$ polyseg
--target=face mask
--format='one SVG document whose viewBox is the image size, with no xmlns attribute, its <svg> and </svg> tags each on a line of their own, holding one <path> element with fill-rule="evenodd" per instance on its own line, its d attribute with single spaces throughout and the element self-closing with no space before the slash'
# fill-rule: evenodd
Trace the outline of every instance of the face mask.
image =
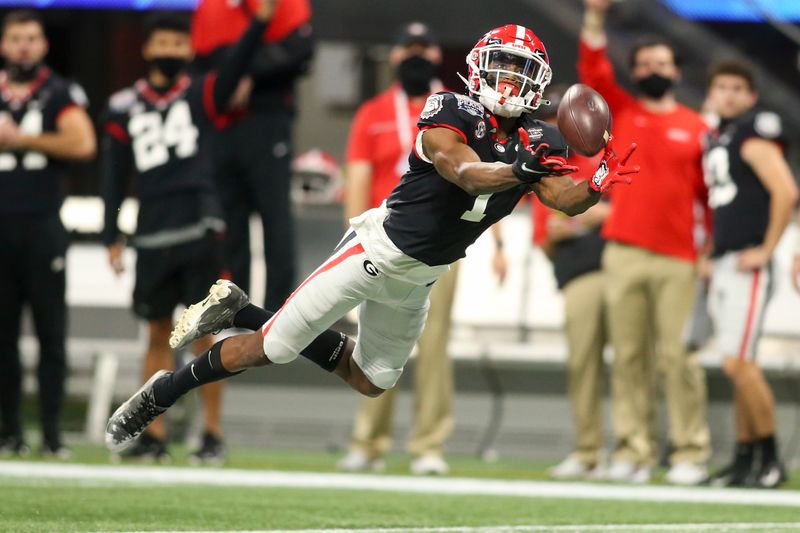
<svg viewBox="0 0 800 533">
<path fill-rule="evenodd" d="M 435 74 L 435 68 L 434 64 L 423 57 L 416 55 L 408 58 L 399 64 L 398 69 L 398 77 L 404 91 L 410 96 L 421 96 L 427 94 L 430 90 L 430 84 Z"/>
<path fill-rule="evenodd" d="M 172 80 L 183 70 L 184 70 L 188 62 L 186 59 L 180 57 L 164 56 L 154 58 L 150 61 L 150 65 L 157 68 L 163 75 Z"/>
<path fill-rule="evenodd" d="M 635 82 L 640 92 L 646 96 L 656 99 L 663 97 L 666 92 L 674 86 L 674 81 L 670 78 L 665 77 L 654 73 L 646 77 L 636 80 Z"/>
<path fill-rule="evenodd" d="M 21 83 L 29 82 L 35 79 L 38 75 L 41 63 L 9 63 L 6 68 L 6 70 L 11 81 Z"/>
</svg>

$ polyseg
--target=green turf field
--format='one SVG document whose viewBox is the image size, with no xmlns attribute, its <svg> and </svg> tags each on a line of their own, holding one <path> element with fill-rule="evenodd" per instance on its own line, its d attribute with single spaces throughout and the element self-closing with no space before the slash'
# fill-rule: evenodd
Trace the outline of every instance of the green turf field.
<svg viewBox="0 0 800 533">
<path fill-rule="evenodd" d="M 657 524 L 684 524 L 693 531 L 776 531 L 780 522 L 797 524 L 779 531 L 800 531 L 800 507 L 784 507 L 688 503 L 576 500 L 562 498 L 433 494 L 331 489 L 182 485 L 154 485 L 90 479 L 72 480 L 4 477 L 0 474 L 0 531 L 17 533 L 127 531 L 217 531 L 393 528 L 472 527 L 488 527 L 487 531 L 502 531 L 501 526 L 604 525 L 615 527 L 607 531 L 625 531 L 617 526 L 625 524 L 653 525 L 654 532 Z M 238 451 L 231 454 L 229 466 L 239 469 L 272 469 L 312 472 L 332 471 L 336 456 L 324 453 L 257 451 Z M 502 461 L 489 465 L 471 457 L 451 458 L 453 476 L 505 479 L 544 479 L 542 465 L 524 461 Z M 76 462 L 100 464 L 108 462 L 108 456 L 99 448 L 80 446 L 76 448 Z M 388 463 L 390 471 L 400 475 L 407 473 L 407 457 L 393 455 Z M 732 529 L 697 524 L 729 523 Z M 182 456 L 185 451 L 174 447 L 175 456 Z M 649 531 L 646 525 L 634 531 Z"/>
</svg>

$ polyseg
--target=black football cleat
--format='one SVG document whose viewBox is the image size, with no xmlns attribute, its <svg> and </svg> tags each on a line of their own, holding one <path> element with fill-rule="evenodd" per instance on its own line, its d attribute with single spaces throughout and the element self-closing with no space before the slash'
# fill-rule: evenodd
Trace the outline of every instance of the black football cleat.
<svg viewBox="0 0 800 533">
<path fill-rule="evenodd" d="M 130 447 L 134 441 L 156 417 L 165 412 L 166 408 L 160 407 L 155 404 L 153 385 L 157 380 L 172 373 L 165 370 L 160 370 L 153 375 L 137 392 L 117 409 L 108 421 L 105 434 L 105 440 L 106 446 L 111 452 L 118 453 Z"/>
<path fill-rule="evenodd" d="M 233 320 L 236 314 L 249 303 L 249 298 L 245 292 L 231 281 L 225 280 L 218 280 L 209 290 L 208 296 L 201 301 L 188 307 L 182 314 L 171 334 L 169 344 L 174 349 L 180 348 L 205 335 L 218 332 L 222 330 L 233 326 Z"/>
<path fill-rule="evenodd" d="M 788 481 L 788 477 L 784 467 L 779 461 L 775 460 L 762 466 L 754 477 L 753 482 L 753 487 L 771 489 L 776 488 Z"/>
<path fill-rule="evenodd" d="M 739 463 L 734 462 L 708 477 L 704 483 L 716 487 L 743 487 L 752 485 L 753 480 L 752 469 L 752 465 Z"/>
<path fill-rule="evenodd" d="M 0 457 L 5 457 L 14 456 L 22 458 L 28 457 L 32 451 L 20 436 L 8 436 L 6 437 L 0 437 Z"/>
<path fill-rule="evenodd" d="M 203 438 L 201 447 L 190 455 L 189 462 L 194 465 L 200 465 L 204 464 L 208 465 L 219 466 L 223 464 L 225 459 L 224 448 L 224 444 L 222 440 L 209 432 L 205 432 Z"/>
</svg>

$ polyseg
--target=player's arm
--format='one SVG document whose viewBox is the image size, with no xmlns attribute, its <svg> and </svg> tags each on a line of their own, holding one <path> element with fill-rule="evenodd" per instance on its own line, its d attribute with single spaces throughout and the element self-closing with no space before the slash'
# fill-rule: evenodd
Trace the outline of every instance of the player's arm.
<svg viewBox="0 0 800 533">
<path fill-rule="evenodd" d="M 232 47 L 227 56 L 218 70 L 207 75 L 206 82 L 212 84 L 211 95 L 213 107 L 206 105 L 207 112 L 212 116 L 216 116 L 219 110 L 224 108 L 233 94 L 240 80 L 246 72 L 248 65 L 256 51 L 267 23 L 273 13 L 276 0 L 261 0 L 259 8 L 255 13 L 250 25 L 236 44 Z M 210 91 L 206 90 L 206 95 Z"/>
<path fill-rule="evenodd" d="M 366 211 L 369 207 L 370 192 L 372 187 L 372 165 L 369 161 L 363 160 L 349 162 L 345 168 L 345 188 L 344 219 L 345 227 L 349 226 L 349 222 L 350 218 L 357 216 Z"/>
<path fill-rule="evenodd" d="M 792 282 L 796 290 L 800 293 L 800 215 L 799 213 L 795 225 L 795 231 L 796 233 L 795 238 L 794 255 L 791 270 L 791 276 Z"/>
<path fill-rule="evenodd" d="M 780 238 L 791 219 L 793 211 L 798 199 L 798 189 L 791 171 L 778 144 L 769 140 L 754 137 L 745 141 L 741 148 L 741 157 L 753 170 L 770 195 L 770 203 L 769 220 L 764 241 L 760 247 L 760 252 L 763 256 L 763 265 L 769 260 Z M 739 265 L 746 270 L 756 265 Z"/>
<path fill-rule="evenodd" d="M 130 140 L 124 130 L 115 122 L 109 121 L 106 126 L 106 131 L 101 142 L 101 163 L 100 170 L 101 194 L 104 204 L 104 225 L 102 236 L 103 243 L 107 246 L 109 263 L 113 271 L 118 274 L 124 270 L 121 261 L 123 246 L 118 225 L 118 216 L 121 205 L 125 197 L 132 164 L 132 158 Z"/>
<path fill-rule="evenodd" d="M 253 79 L 258 81 L 275 79 L 283 84 L 286 77 L 294 78 L 308 71 L 314 51 L 314 42 L 311 25 L 305 24 L 280 41 L 272 43 L 261 43 L 250 62 L 247 72 Z"/>
<path fill-rule="evenodd" d="M 5 137 L 7 147 L 17 151 L 33 150 L 41 152 L 53 158 L 81 161 L 91 160 L 96 155 L 96 142 L 94 130 L 90 119 L 84 109 L 77 105 L 71 105 L 59 113 L 56 123 L 56 131 L 32 135 L 22 133 L 17 126 L 12 124 Z"/>
<path fill-rule="evenodd" d="M 425 156 L 435 167 L 439 175 L 461 188 L 469 194 L 474 196 L 504 191 L 520 185 L 521 181 L 514 175 L 511 165 L 496 162 L 490 163 L 482 162 L 478 154 L 464 142 L 462 137 L 459 133 L 448 128 L 440 127 L 434 127 L 424 131 L 421 144 Z"/>
<path fill-rule="evenodd" d="M 632 180 L 631 175 L 639 172 L 639 166 L 628 167 L 627 164 L 636 147 L 635 142 L 628 146 L 621 157 L 615 153 L 613 139 L 609 139 L 599 166 L 592 178 L 582 183 L 577 184 L 567 175 L 547 177 L 531 185 L 534 191 L 545 206 L 561 211 L 570 216 L 577 215 L 584 212 L 599 201 L 603 193 L 619 182 L 630 184 Z M 524 154 L 532 149 L 522 141 L 519 153 Z"/>
<path fill-rule="evenodd" d="M 607 55 L 607 36 L 605 28 L 605 18 L 612 0 L 584 0 L 585 8 L 580 37 L 578 63 L 577 68 L 580 81 L 590 86 L 599 92 L 606 100 L 613 109 L 634 98 L 618 84 L 612 63 Z"/>
</svg>

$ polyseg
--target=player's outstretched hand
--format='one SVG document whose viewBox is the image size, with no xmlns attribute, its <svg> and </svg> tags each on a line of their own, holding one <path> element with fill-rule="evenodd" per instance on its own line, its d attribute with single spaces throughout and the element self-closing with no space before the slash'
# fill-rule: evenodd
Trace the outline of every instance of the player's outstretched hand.
<svg viewBox="0 0 800 533">
<path fill-rule="evenodd" d="M 562 176 L 577 171 L 579 167 L 567 164 L 566 158 L 549 154 L 549 145 L 545 143 L 539 144 L 535 149 L 531 146 L 528 132 L 523 128 L 519 128 L 519 141 L 516 159 L 512 166 L 513 173 L 521 182 L 529 184 L 538 183 L 543 177 L 552 176 Z"/>
<path fill-rule="evenodd" d="M 274 13 L 275 6 L 278 0 L 260 0 L 259 7 L 254 15 L 257 20 L 264 22 L 269 21 Z"/>
<path fill-rule="evenodd" d="M 637 174 L 640 170 L 640 166 L 628 167 L 627 164 L 629 159 L 637 147 L 636 143 L 631 143 L 625 150 L 622 157 L 618 157 L 613 146 L 613 136 L 606 145 L 603 157 L 598 168 L 589 183 L 591 188 L 598 192 L 605 192 L 618 183 L 631 184 L 632 180 L 631 174 Z"/>
</svg>

